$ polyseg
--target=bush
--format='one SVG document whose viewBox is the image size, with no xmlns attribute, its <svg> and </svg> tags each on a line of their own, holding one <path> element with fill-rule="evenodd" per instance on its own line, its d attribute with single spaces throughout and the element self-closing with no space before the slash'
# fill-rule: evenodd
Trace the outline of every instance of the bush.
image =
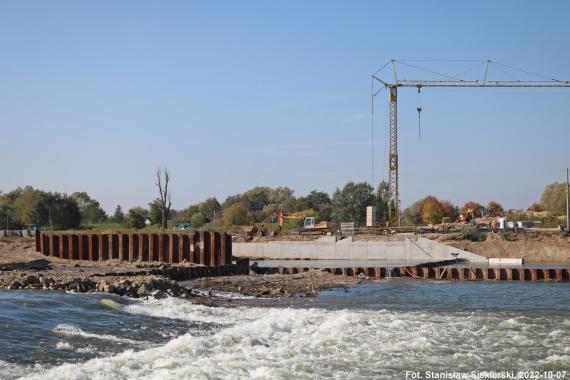
<svg viewBox="0 0 570 380">
<path fill-rule="evenodd" d="M 503 239 L 506 241 L 516 241 L 516 234 L 512 232 L 506 232 L 502 234 Z"/>
<path fill-rule="evenodd" d="M 473 242 L 478 242 L 485 241 L 486 239 L 486 235 L 477 229 L 473 228 L 463 230 L 462 234 L 462 238 L 466 240 L 469 240 Z"/>
<path fill-rule="evenodd" d="M 141 229 L 145 227 L 145 223 L 146 219 L 150 217 L 148 210 L 140 207 L 134 207 L 129 210 L 127 218 L 127 225 L 131 228 Z"/>
</svg>

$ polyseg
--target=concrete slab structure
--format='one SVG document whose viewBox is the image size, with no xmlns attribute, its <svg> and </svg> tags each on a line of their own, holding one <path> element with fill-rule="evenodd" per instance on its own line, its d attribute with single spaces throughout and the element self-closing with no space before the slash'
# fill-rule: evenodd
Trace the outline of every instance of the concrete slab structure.
<svg viewBox="0 0 570 380">
<path fill-rule="evenodd" d="M 262 243 L 233 243 L 233 256 L 240 257 L 280 260 L 288 259 L 297 260 L 361 260 L 395 262 L 424 263 L 456 259 L 451 253 L 459 253 L 458 258 L 467 260 L 474 263 L 487 264 L 488 260 L 484 257 L 434 241 L 420 237 L 406 237 L 401 241 L 355 241 L 350 237 L 337 241 L 335 237 L 328 236 L 312 241 L 274 241 Z"/>
</svg>

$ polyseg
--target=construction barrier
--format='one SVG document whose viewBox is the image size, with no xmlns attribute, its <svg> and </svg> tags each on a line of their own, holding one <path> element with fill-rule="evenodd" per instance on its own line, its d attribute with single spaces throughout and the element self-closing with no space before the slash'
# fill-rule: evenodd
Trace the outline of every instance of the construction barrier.
<svg viewBox="0 0 570 380">
<path fill-rule="evenodd" d="M 47 233 L 37 231 L 36 236 L 36 251 L 47 256 L 70 260 L 84 260 L 93 261 L 106 260 L 160 262 L 175 264 L 184 262 L 216 267 L 232 264 L 232 243 L 231 236 L 225 233 L 204 231 L 189 233 Z"/>
<path fill-rule="evenodd" d="M 453 267 L 406 266 L 402 267 L 377 267 L 339 268 L 327 268 L 323 270 L 336 275 L 353 276 L 362 276 L 371 278 L 382 279 L 398 277 L 405 277 L 428 280 L 486 281 L 484 280 L 505 281 L 542 281 L 565 282 L 570 281 L 570 268 L 557 268 L 553 269 L 537 268 L 499 268 L 477 267 Z M 281 274 L 295 274 L 312 269 L 308 267 L 277 267 L 274 271 Z"/>
</svg>

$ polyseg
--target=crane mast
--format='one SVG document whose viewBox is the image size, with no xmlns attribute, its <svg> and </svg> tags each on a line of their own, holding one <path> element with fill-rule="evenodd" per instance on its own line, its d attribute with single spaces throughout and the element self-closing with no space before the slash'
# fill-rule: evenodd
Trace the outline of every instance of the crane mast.
<svg viewBox="0 0 570 380">
<path fill-rule="evenodd" d="M 570 81 L 564 81 L 553 79 L 535 81 L 531 80 L 488 80 L 489 65 L 493 63 L 505 67 L 509 67 L 516 70 L 541 77 L 543 76 L 490 61 L 479 61 L 484 67 L 483 80 L 463 80 L 454 76 L 439 74 L 429 70 L 424 70 L 450 79 L 444 80 L 407 80 L 398 78 L 397 63 L 402 63 L 406 61 L 390 60 L 372 75 L 372 111 L 374 115 L 374 98 L 384 88 L 388 90 L 389 112 L 389 147 L 388 158 L 389 178 L 388 182 L 389 188 L 389 198 L 388 202 L 389 220 L 392 225 L 400 224 L 400 203 L 398 153 L 398 121 L 397 104 L 399 87 L 416 87 L 418 91 L 422 88 L 539 88 L 570 88 Z M 382 79 L 379 74 L 385 68 L 390 65 L 392 69 L 392 79 Z M 380 83 L 381 88 L 376 91 L 374 87 L 375 82 Z"/>
</svg>

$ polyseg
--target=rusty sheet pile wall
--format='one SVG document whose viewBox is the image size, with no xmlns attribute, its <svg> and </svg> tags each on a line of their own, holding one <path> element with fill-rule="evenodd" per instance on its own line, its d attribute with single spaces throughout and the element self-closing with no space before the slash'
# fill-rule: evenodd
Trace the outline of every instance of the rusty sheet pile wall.
<svg viewBox="0 0 570 380">
<path fill-rule="evenodd" d="M 337 275 L 354 276 L 362 275 L 379 279 L 394 277 L 409 277 L 419 279 L 472 281 L 483 280 L 526 281 L 545 281 L 566 282 L 570 281 L 570 269 L 566 268 L 547 269 L 535 268 L 498 268 L 476 267 L 467 268 L 447 267 L 435 267 L 408 266 L 404 267 L 384 268 L 386 267 L 355 268 L 328 268 L 324 270 Z M 279 267 L 276 272 L 284 274 L 293 274 L 309 270 L 308 268 L 290 267 Z"/>
<path fill-rule="evenodd" d="M 36 250 L 46 256 L 57 257 L 62 259 L 95 261 L 102 260 L 137 261 L 175 263 L 188 262 L 212 267 L 228 265 L 232 264 L 232 243 L 231 236 L 225 233 L 202 231 L 191 233 L 54 233 L 37 232 L 36 237 Z"/>
</svg>

